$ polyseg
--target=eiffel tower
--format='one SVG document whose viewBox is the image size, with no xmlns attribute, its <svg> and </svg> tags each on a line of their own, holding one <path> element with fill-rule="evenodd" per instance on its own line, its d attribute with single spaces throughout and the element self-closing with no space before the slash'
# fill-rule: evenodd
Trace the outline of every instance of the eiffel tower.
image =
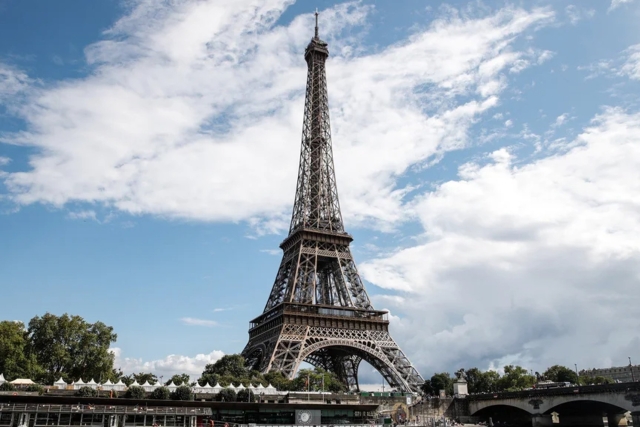
<svg viewBox="0 0 640 427">
<path fill-rule="evenodd" d="M 374 310 L 358 272 L 349 248 L 352 238 L 344 229 L 338 198 L 332 153 L 325 63 L 329 53 L 327 43 L 318 38 L 318 13 L 316 12 L 315 34 L 304 53 L 308 68 L 300 160 L 296 193 L 289 233 L 280 246 L 284 253 L 275 281 L 263 313 L 250 322 L 249 341 L 242 353 L 249 368 L 263 372 L 278 371 L 292 379 L 303 361 L 332 372 L 352 390 L 358 390 L 358 368 L 361 361 L 365 360 L 380 372 L 391 387 L 408 392 L 417 392 L 424 380 L 388 333 L 387 311 Z"/>
</svg>

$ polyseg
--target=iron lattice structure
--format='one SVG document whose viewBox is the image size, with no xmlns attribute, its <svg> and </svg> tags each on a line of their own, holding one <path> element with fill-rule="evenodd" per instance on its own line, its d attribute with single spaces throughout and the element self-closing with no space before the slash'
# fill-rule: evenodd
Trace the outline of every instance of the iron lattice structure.
<svg viewBox="0 0 640 427">
<path fill-rule="evenodd" d="M 339 205 L 332 152 L 325 64 L 329 52 L 326 43 L 318 38 L 317 13 L 315 35 L 307 47 L 304 55 L 308 68 L 300 162 L 295 200 L 288 237 L 280 245 L 284 253 L 272 290 L 262 315 L 252 321 L 249 332 L 249 341 L 242 353 L 249 367 L 265 373 L 274 370 L 279 371 L 289 378 L 293 378 L 301 362 L 305 361 L 333 372 L 352 389 L 358 389 L 358 368 L 361 361 L 365 360 L 378 370 L 392 387 L 405 391 L 417 391 L 424 380 L 388 333 L 387 312 L 374 310 L 358 272 L 349 248 L 352 237 L 345 232 Z"/>
</svg>

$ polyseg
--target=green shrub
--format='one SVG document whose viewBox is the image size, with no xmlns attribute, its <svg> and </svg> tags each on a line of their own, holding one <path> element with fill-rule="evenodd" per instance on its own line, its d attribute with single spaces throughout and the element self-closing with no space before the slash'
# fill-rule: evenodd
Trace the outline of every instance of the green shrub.
<svg viewBox="0 0 640 427">
<path fill-rule="evenodd" d="M 236 392 L 232 389 L 228 388 L 224 388 L 226 389 L 221 390 L 216 397 L 216 401 L 232 402 L 236 401 L 237 396 Z"/>
<path fill-rule="evenodd" d="M 182 385 L 184 386 L 180 386 L 172 393 L 171 398 L 174 400 L 182 400 L 184 401 L 193 400 L 193 394 L 190 387 L 186 386 Z"/>
<path fill-rule="evenodd" d="M 41 395 L 44 394 L 45 389 L 44 388 L 44 387 L 38 384 L 30 384 L 26 389 L 27 392 L 38 392 L 40 396 Z"/>
<path fill-rule="evenodd" d="M 13 391 L 15 390 L 15 386 L 12 384 L 8 382 L 4 382 L 4 383 L 0 385 L 0 391 Z"/>
<path fill-rule="evenodd" d="M 126 398 L 141 399 L 147 398 L 146 397 L 146 392 L 143 387 L 139 386 L 133 386 L 129 387 L 125 395 Z"/>
<path fill-rule="evenodd" d="M 256 400 L 253 391 L 246 389 L 242 389 L 244 390 L 240 390 L 237 394 L 236 400 L 239 402 L 255 402 Z"/>
<path fill-rule="evenodd" d="M 79 388 L 81 389 L 76 390 L 75 395 L 81 397 L 95 397 L 99 396 L 97 390 L 87 386 L 83 387 Z"/>
<path fill-rule="evenodd" d="M 158 387 L 151 393 L 150 397 L 153 399 L 163 400 L 167 400 L 170 399 L 171 395 L 170 390 L 166 387 Z"/>
</svg>

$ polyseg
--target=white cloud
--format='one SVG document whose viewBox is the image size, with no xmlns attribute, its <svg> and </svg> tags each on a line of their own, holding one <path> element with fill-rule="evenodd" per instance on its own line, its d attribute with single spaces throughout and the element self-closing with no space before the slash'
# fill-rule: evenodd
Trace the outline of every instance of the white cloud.
<svg viewBox="0 0 640 427">
<path fill-rule="evenodd" d="M 86 219 L 97 220 L 97 215 L 95 211 L 91 210 L 80 210 L 82 211 L 78 211 L 70 212 L 68 213 L 68 217 L 72 219 Z"/>
<path fill-rule="evenodd" d="M 554 127 L 558 127 L 564 124 L 567 120 L 569 116 L 568 117 L 568 113 L 563 113 L 557 117 L 553 125 L 552 126 Z"/>
<path fill-rule="evenodd" d="M 0 63 L 0 102 L 3 102 L 7 98 L 15 96 L 29 87 L 30 81 L 26 73 L 14 67 L 7 64 Z"/>
<path fill-rule="evenodd" d="M 513 125 L 513 121 L 509 119 L 504 122 L 504 126 L 508 128 L 512 126 Z"/>
<path fill-rule="evenodd" d="M 181 322 L 186 325 L 197 326 L 213 327 L 218 325 L 219 324 L 215 321 L 206 319 L 202 319 L 187 317 L 185 317 L 180 319 Z"/>
<path fill-rule="evenodd" d="M 625 61 L 620 70 L 620 74 L 627 76 L 632 79 L 640 80 L 640 44 L 636 44 L 628 48 L 625 53 L 626 54 Z"/>
<path fill-rule="evenodd" d="M 425 375 L 437 370 L 477 365 L 482 368 L 507 362 L 521 363 L 535 369 L 558 363 L 590 367 L 624 363 L 628 354 L 640 351 L 640 315 L 634 308 L 640 301 L 637 284 L 640 279 L 640 173 L 640 115 L 608 108 L 561 152 L 525 165 L 505 148 L 492 153 L 488 164 L 468 163 L 460 167 L 458 180 L 446 182 L 422 197 L 414 208 L 425 230 L 418 244 L 360 265 L 360 270 L 368 281 L 399 295 L 376 297 L 376 306 L 390 308 L 393 314 L 403 313 L 402 317 L 392 317 L 392 332 L 396 333 Z M 618 315 L 625 312 L 623 323 Z"/>
<path fill-rule="evenodd" d="M 122 357 L 122 350 L 116 347 L 109 349 L 114 353 L 115 357 L 114 366 L 122 370 L 126 374 L 142 372 L 152 372 L 158 376 L 162 375 L 166 378 L 176 374 L 186 373 L 190 375 L 193 380 L 199 378 L 206 365 L 213 363 L 224 356 L 223 351 L 215 350 L 208 354 L 198 354 L 192 357 L 181 355 L 169 355 L 162 359 L 147 361 L 140 359 Z"/>
<path fill-rule="evenodd" d="M 571 24 L 576 25 L 580 20 L 592 18 L 595 14 L 595 10 L 591 9 L 584 9 L 579 7 L 575 5 L 569 5 L 565 8 L 565 12 L 568 17 Z"/>
<path fill-rule="evenodd" d="M 311 33 L 311 15 L 298 16 L 286 28 L 272 25 L 289 1 L 279 0 L 220 2 L 214 0 L 174 2 L 142 1 L 107 32 L 108 38 L 85 49 L 93 71 L 87 78 L 72 80 L 37 91 L 20 110 L 29 130 L 14 136 L 12 142 L 36 147 L 41 153 L 30 158 L 31 170 L 13 173 L 4 178 L 13 200 L 19 205 L 40 202 L 61 206 L 72 201 L 104 204 L 126 212 L 215 221 L 247 221 L 258 230 L 271 231 L 285 227 L 295 183 L 305 74 L 302 52 Z M 321 35 L 328 38 L 332 55 L 327 69 L 337 172 L 346 220 L 351 224 L 368 221 L 386 229 L 407 218 L 408 210 L 403 208 L 408 190 L 396 182 L 413 165 L 420 165 L 442 153 L 469 145 L 467 131 L 480 115 L 495 106 L 508 83 L 508 71 L 518 71 L 545 56 L 528 47 L 522 52 L 512 46 L 517 37 L 553 19 L 553 12 L 547 9 L 527 10 L 508 8 L 475 19 L 460 16 L 452 9 L 406 41 L 366 55 L 355 37 L 343 39 L 342 30 L 362 27 L 371 9 L 357 3 L 337 6 L 321 13 Z"/>
<path fill-rule="evenodd" d="M 611 0 L 611 2 L 608 12 L 610 12 L 622 5 L 625 4 L 633 2 L 633 0 Z"/>
</svg>

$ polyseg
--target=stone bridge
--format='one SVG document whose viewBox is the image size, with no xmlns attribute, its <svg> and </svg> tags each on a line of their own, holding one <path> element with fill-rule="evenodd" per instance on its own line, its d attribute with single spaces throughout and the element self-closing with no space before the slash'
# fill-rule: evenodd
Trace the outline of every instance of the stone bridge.
<svg viewBox="0 0 640 427">
<path fill-rule="evenodd" d="M 604 417 L 608 422 L 608 427 L 627 426 L 626 414 L 630 413 L 635 427 L 640 426 L 640 383 L 624 383 L 607 385 L 557 388 L 555 389 L 473 395 L 466 397 L 469 415 L 488 421 L 489 416 L 494 423 L 498 421 L 513 425 L 552 426 L 605 426 Z"/>
</svg>

